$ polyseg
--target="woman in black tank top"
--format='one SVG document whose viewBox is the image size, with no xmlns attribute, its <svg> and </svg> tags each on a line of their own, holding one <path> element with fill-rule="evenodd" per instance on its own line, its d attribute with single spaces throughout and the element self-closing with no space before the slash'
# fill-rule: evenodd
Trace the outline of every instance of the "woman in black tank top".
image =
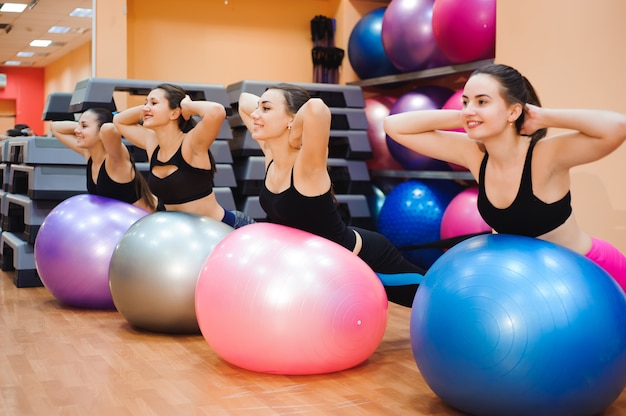
<svg viewBox="0 0 626 416">
<path fill-rule="evenodd" d="M 331 119 L 330 110 L 320 98 L 310 98 L 307 91 L 297 86 L 288 84 L 279 84 L 270 87 L 259 97 L 249 93 L 242 93 L 239 102 L 239 114 L 255 140 L 259 142 L 266 159 L 266 177 L 259 196 L 260 203 L 266 212 L 270 221 L 316 234 L 335 242 L 354 252 L 376 272 L 382 281 L 390 301 L 406 306 L 411 306 L 419 283 L 423 277 L 424 270 L 404 259 L 397 249 L 382 235 L 373 231 L 345 226 L 333 194 L 327 161 Z"/>
<path fill-rule="evenodd" d="M 166 210 L 181 211 L 213 218 L 235 228 L 255 222 L 240 212 L 225 210 L 218 202 L 213 191 L 213 175 L 215 164 L 210 148 L 217 137 L 226 116 L 224 105 L 215 102 L 199 100 L 193 102 L 181 86 L 165 83 L 158 85 L 149 92 L 145 104 L 130 108 L 115 115 L 114 124 L 124 137 L 136 146 L 145 149 L 151 162 L 149 175 L 151 189 L 164 204 Z M 193 116 L 199 116 L 200 121 L 196 121 Z"/>
<path fill-rule="evenodd" d="M 150 191 L 145 179 L 136 167 L 127 147 L 121 142 L 121 136 L 112 124 L 113 115 L 109 110 L 101 108 L 91 108 L 82 113 L 78 122 L 72 121 L 55 121 L 51 123 L 52 134 L 61 142 L 84 157 L 87 163 L 87 189 L 88 193 L 120 200 L 137 206 L 151 212 L 156 210 L 156 198 Z"/>
<path fill-rule="evenodd" d="M 490 64 L 473 72 L 464 87 L 461 110 L 430 110 L 406 112 L 389 116 L 384 120 L 385 131 L 394 140 L 409 148 L 426 156 L 462 166 L 468 169 L 479 183 L 480 190 L 478 207 L 485 221 L 497 232 L 526 234 L 562 245 L 590 258 L 611 274 L 622 287 L 626 290 L 626 257 L 613 245 L 589 236 L 577 224 L 569 202 L 570 168 L 599 160 L 617 149 L 626 140 L 626 116 L 615 111 L 541 108 L 536 92 L 528 80 L 512 67 L 500 64 Z M 568 130 L 548 139 L 544 138 L 549 127 Z M 464 128 L 464 133 L 450 130 Z"/>
</svg>

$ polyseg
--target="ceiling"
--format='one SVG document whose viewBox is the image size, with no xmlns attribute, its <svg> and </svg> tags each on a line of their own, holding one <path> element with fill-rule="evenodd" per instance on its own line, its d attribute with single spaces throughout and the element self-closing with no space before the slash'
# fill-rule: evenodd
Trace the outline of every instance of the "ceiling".
<svg viewBox="0 0 626 416">
<path fill-rule="evenodd" d="M 0 12 L 0 65 L 5 65 L 5 61 L 22 61 L 20 66 L 39 67 L 44 67 L 77 48 L 92 40 L 92 19 L 88 17 L 75 17 L 68 15 L 76 8 L 92 9 L 92 0 L 0 0 L 0 4 L 7 2 L 30 4 L 22 13 Z M 35 39 L 47 39 L 53 42 L 49 47 L 44 48 L 29 46 L 30 42 Z M 63 34 L 47 33 L 51 26 L 66 26 L 71 28 L 70 32 Z M 33 57 L 18 57 L 17 52 L 36 52 Z"/>
</svg>

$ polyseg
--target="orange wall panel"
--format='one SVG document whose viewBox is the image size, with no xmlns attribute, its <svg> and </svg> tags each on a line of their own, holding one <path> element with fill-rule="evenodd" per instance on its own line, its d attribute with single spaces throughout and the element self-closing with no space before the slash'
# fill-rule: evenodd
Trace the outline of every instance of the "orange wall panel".
<svg viewBox="0 0 626 416">
<path fill-rule="evenodd" d="M 591 108 L 610 109 L 626 114 L 626 104 L 622 95 L 626 89 L 626 58 L 621 43 L 626 37 L 626 25 L 622 22 L 626 12 L 626 3 L 621 0 L 599 0 L 595 2 L 584 0 L 529 0 L 522 2 L 499 1 L 497 7 L 496 60 L 514 66 L 527 76 L 537 90 L 544 106 L 560 108 Z M 624 183 L 626 176 L 626 144 L 604 159 L 572 170 L 572 200 L 578 223 L 591 235 L 608 240 L 626 253 L 626 195 Z"/>
<path fill-rule="evenodd" d="M 323 0 L 301 1 L 269 0 L 262 2 L 248 0 L 220 0 L 208 1 L 180 0 L 174 3 L 164 0 L 127 0 L 128 24 L 128 78 L 206 83 L 227 85 L 246 79 L 277 80 L 296 82 L 313 82 L 311 51 L 313 45 L 310 32 L 310 20 L 317 15 L 328 15 L 330 2 Z"/>
</svg>

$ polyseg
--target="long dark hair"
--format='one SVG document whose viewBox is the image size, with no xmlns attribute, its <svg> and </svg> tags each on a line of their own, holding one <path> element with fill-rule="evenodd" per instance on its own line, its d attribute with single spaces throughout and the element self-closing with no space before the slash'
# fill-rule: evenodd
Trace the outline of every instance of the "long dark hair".
<svg viewBox="0 0 626 416">
<path fill-rule="evenodd" d="M 295 114 L 311 97 L 307 90 L 299 86 L 291 84 L 285 83 L 278 83 L 268 87 L 267 90 L 272 89 L 280 90 L 283 94 L 286 104 L 287 108 L 291 113 Z"/>
<path fill-rule="evenodd" d="M 534 88 L 527 78 L 514 68 L 503 64 L 492 64 L 476 69 L 471 75 L 485 74 L 493 77 L 501 84 L 502 94 L 508 104 L 521 104 L 524 110 L 515 122 L 516 129 L 519 134 L 524 123 L 526 114 L 525 107 L 527 103 L 538 106 L 542 105 Z M 548 129 L 540 129 L 529 136 L 534 142 L 546 136 Z"/>
<path fill-rule="evenodd" d="M 156 86 L 154 89 L 162 89 L 165 93 L 165 97 L 168 101 L 170 109 L 174 110 L 175 109 L 180 108 L 180 104 L 187 94 L 185 90 L 180 86 L 168 83 L 163 83 Z M 183 133 L 187 133 L 196 126 L 197 122 L 193 116 L 186 120 L 181 114 L 178 119 L 178 126 Z M 215 161 L 211 151 L 209 149 L 208 153 L 212 171 L 217 172 Z"/>
</svg>

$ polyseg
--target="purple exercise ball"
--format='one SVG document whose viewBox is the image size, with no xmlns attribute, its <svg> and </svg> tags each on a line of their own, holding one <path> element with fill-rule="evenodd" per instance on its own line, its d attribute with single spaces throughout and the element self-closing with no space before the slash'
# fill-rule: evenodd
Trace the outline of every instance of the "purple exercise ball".
<svg viewBox="0 0 626 416">
<path fill-rule="evenodd" d="M 384 49 L 388 57 L 395 66 L 403 72 L 409 72 L 421 70 L 430 67 L 446 65 L 445 55 L 440 52 L 432 30 L 432 13 L 434 0 L 393 0 L 387 7 L 383 18 L 381 35 Z"/>
<path fill-rule="evenodd" d="M 81 194 L 66 199 L 50 211 L 43 221 L 36 238 L 34 246 L 34 258 L 37 271 L 42 282 L 55 298 L 65 304 L 76 307 L 100 309 L 115 309 L 109 285 L 109 267 L 111 258 L 116 245 L 132 224 L 150 213 L 133 205 L 117 200 L 89 194 Z"/>
<path fill-rule="evenodd" d="M 417 110 L 424 110 L 441 109 L 446 102 L 454 93 L 452 89 L 440 86 L 431 85 L 419 87 L 405 94 L 398 98 L 390 110 L 390 114 L 395 114 Z M 391 154 L 400 164 L 404 168 L 408 170 L 450 170 L 449 164 L 422 155 L 400 144 L 387 135 L 386 138 L 387 145 Z"/>
</svg>

